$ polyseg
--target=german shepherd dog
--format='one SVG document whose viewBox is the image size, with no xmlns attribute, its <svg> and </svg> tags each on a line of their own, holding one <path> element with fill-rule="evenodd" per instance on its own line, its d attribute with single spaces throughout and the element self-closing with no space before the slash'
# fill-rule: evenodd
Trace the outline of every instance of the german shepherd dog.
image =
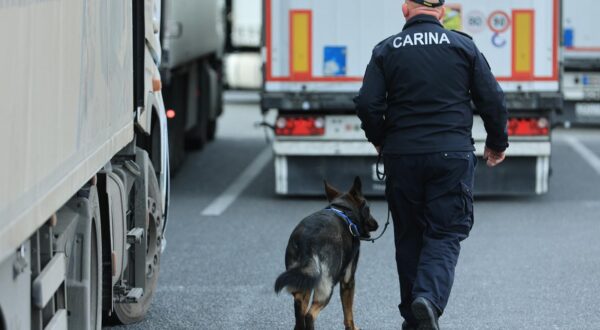
<svg viewBox="0 0 600 330">
<path fill-rule="evenodd" d="M 295 330 L 314 329 L 314 323 L 318 315 L 329 302 L 335 285 L 340 282 L 340 292 L 343 308 L 345 329 L 352 330 L 358 329 L 354 324 L 352 307 L 353 303 L 355 282 L 355 274 L 359 257 L 360 240 L 371 238 L 369 233 L 379 229 L 376 220 L 371 216 L 369 206 L 362 194 L 362 185 L 357 176 L 349 193 L 342 193 L 325 182 L 325 191 L 330 206 L 303 219 L 292 233 L 287 246 L 285 258 L 286 271 L 279 276 L 275 283 L 275 292 L 279 293 L 285 287 L 293 295 L 296 322 Z M 309 301 L 313 292 L 312 303 L 309 309 Z"/>
</svg>

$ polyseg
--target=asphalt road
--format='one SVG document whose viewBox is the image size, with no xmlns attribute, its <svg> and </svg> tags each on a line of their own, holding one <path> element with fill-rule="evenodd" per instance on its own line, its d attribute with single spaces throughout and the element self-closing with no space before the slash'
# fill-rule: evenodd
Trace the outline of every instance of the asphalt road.
<svg viewBox="0 0 600 330">
<path fill-rule="evenodd" d="M 325 205 L 324 199 L 294 199 L 277 197 L 274 193 L 273 164 L 269 161 L 254 167 L 256 175 L 249 178 L 249 186 L 237 197 L 231 184 L 239 186 L 238 176 L 268 147 L 260 130 L 253 127 L 260 118 L 257 104 L 228 103 L 220 126 L 217 140 L 200 152 L 190 154 L 180 173 L 173 181 L 171 211 L 167 235 L 167 247 L 162 260 L 158 290 L 146 320 L 128 329 L 293 329 L 293 306 L 291 296 L 273 294 L 273 281 L 284 268 L 284 253 L 289 235 L 300 219 Z M 475 206 L 475 225 L 469 239 L 464 242 L 449 306 L 441 320 L 442 329 L 600 329 L 600 153 L 600 130 L 555 130 L 552 162 L 553 174 L 548 195 L 524 198 L 478 199 Z M 399 329 L 401 320 L 396 306 L 399 302 L 399 290 L 395 268 L 393 239 L 391 231 L 375 244 L 363 243 L 357 278 L 355 305 L 355 321 L 363 329 Z M 336 291 L 331 303 L 318 318 L 317 327 L 321 329 L 343 329 L 341 304 Z M 231 193 L 219 204 L 226 207 L 220 216 L 202 216 L 206 208 L 225 192 Z M 387 211 L 382 200 L 371 203 L 375 215 L 382 225 Z"/>
</svg>

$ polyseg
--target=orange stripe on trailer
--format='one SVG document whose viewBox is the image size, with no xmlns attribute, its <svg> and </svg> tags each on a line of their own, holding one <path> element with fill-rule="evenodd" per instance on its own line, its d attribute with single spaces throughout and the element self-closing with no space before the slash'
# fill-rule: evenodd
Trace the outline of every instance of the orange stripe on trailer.
<svg viewBox="0 0 600 330">
<path fill-rule="evenodd" d="M 297 78 L 300 77 L 310 77 L 312 74 L 312 12 L 309 10 L 291 10 L 290 15 L 290 76 Z"/>
<path fill-rule="evenodd" d="M 535 14 L 533 10 L 513 10 L 513 25 L 512 36 L 513 40 L 512 61 L 512 73 L 513 77 L 532 78 L 534 75 L 534 50 L 535 38 L 534 34 L 535 24 Z"/>
</svg>

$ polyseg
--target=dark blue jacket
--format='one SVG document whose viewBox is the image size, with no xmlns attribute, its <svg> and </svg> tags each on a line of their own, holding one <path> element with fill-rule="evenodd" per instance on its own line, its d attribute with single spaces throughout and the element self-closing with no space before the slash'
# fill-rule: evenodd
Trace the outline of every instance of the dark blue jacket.
<svg viewBox="0 0 600 330">
<path fill-rule="evenodd" d="M 409 20 L 401 33 L 386 39 L 376 46 L 364 77 L 363 85 L 355 101 L 357 112 L 368 140 L 376 146 L 383 146 L 384 154 L 416 154 L 446 151 L 474 151 L 471 133 L 473 118 L 472 100 L 484 122 L 488 134 L 486 144 L 491 150 L 504 151 L 508 146 L 507 123 L 507 111 L 503 92 L 492 73 L 485 58 L 468 35 L 445 29 L 434 16 L 420 15 Z"/>
</svg>

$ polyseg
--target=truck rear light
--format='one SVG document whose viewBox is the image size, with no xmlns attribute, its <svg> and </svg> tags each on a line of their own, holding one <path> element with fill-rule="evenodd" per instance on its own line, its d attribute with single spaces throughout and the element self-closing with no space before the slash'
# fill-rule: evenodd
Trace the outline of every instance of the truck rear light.
<svg viewBox="0 0 600 330">
<path fill-rule="evenodd" d="M 277 119 L 275 127 L 275 134 L 285 136 L 311 136 L 324 135 L 325 131 L 325 119 L 322 117 L 312 117 L 300 116 L 296 117 L 288 116 L 282 116 Z"/>
<path fill-rule="evenodd" d="M 550 124 L 547 118 L 510 118 L 508 124 L 508 134 L 511 136 L 545 136 L 549 135 L 550 131 Z"/>
</svg>

